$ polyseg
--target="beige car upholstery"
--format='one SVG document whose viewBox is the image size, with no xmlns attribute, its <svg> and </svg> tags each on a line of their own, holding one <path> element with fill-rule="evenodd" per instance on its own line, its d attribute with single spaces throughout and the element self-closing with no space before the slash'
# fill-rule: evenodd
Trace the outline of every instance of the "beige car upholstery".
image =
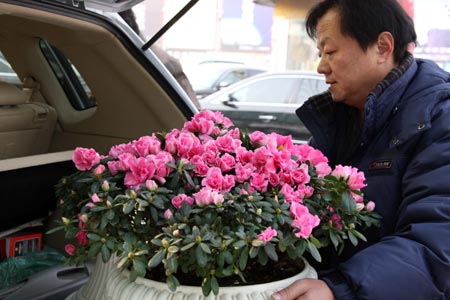
<svg viewBox="0 0 450 300">
<path fill-rule="evenodd" d="M 55 109 L 48 105 L 43 103 L 28 102 L 29 94 L 13 85 L 5 82 L 0 82 L 0 159 L 24 156 L 36 154 L 45 153 L 49 150 L 51 140 L 56 123 L 57 115 Z"/>
</svg>

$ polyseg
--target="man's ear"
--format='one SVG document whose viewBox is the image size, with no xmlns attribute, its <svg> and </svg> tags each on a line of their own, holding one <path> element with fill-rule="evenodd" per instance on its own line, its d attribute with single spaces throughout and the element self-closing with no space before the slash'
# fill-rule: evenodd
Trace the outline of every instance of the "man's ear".
<svg viewBox="0 0 450 300">
<path fill-rule="evenodd" d="M 379 34 L 377 42 L 377 47 L 378 59 L 379 63 L 383 63 L 394 58 L 394 50 L 395 42 L 393 37 L 391 33 L 386 31 Z"/>
</svg>

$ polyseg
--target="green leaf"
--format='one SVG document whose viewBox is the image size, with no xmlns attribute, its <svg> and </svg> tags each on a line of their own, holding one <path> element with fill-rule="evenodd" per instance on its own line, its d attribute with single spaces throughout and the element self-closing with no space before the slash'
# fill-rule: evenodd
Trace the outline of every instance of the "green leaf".
<svg viewBox="0 0 450 300">
<path fill-rule="evenodd" d="M 342 194 L 342 203 L 344 211 L 349 212 L 354 212 L 356 209 L 356 204 L 355 200 L 348 191 L 344 191 Z"/>
<path fill-rule="evenodd" d="M 96 242 L 101 240 L 101 237 L 98 235 L 94 233 L 90 233 L 88 234 L 87 235 L 88 239 L 92 241 Z"/>
<path fill-rule="evenodd" d="M 219 289 L 219 284 L 215 276 L 212 276 L 211 279 L 211 288 L 214 295 L 218 295 Z"/>
<path fill-rule="evenodd" d="M 365 236 L 361 233 L 354 229 L 352 229 L 349 231 L 359 239 L 365 242 L 367 242 L 367 240 Z"/>
<path fill-rule="evenodd" d="M 250 258 L 255 258 L 258 254 L 260 248 L 258 247 L 251 247 L 249 253 Z"/>
<path fill-rule="evenodd" d="M 47 231 L 45 234 L 51 234 L 55 232 L 59 231 L 65 228 L 65 226 L 59 226 L 54 228 L 53 228 Z"/>
<path fill-rule="evenodd" d="M 197 243 L 194 242 L 192 242 L 184 246 L 179 250 L 184 251 L 185 251 L 191 248 Z"/>
<path fill-rule="evenodd" d="M 242 271 L 244 271 L 246 267 L 248 259 L 249 249 L 247 246 L 245 247 L 244 247 L 240 254 L 239 261 L 239 269 Z"/>
<path fill-rule="evenodd" d="M 247 243 L 243 240 L 240 240 L 234 243 L 233 244 L 234 247 L 237 248 L 241 248 L 245 246 L 246 244 Z"/>
<path fill-rule="evenodd" d="M 195 248 L 195 253 L 198 265 L 201 267 L 205 267 L 207 263 L 207 257 L 206 253 L 202 250 L 201 246 L 197 246 L 196 250 Z"/>
<path fill-rule="evenodd" d="M 178 266 L 178 261 L 176 257 L 177 256 L 172 256 L 167 260 L 166 267 L 168 269 L 173 273 L 176 273 Z"/>
<path fill-rule="evenodd" d="M 200 243 L 200 247 L 204 253 L 211 254 L 211 252 L 210 248 L 207 244 L 203 243 Z"/>
<path fill-rule="evenodd" d="M 352 232 L 351 229 L 349 232 L 348 230 L 348 235 L 349 239 L 353 246 L 357 246 L 358 242 L 358 241 L 356 237 Z"/>
<path fill-rule="evenodd" d="M 321 248 L 321 242 L 316 238 L 315 238 L 312 234 L 309 239 L 315 246 L 317 248 Z"/>
<path fill-rule="evenodd" d="M 88 252 L 88 257 L 96 257 L 98 253 L 99 252 L 102 245 L 100 242 L 95 242 L 90 245 L 90 248 Z"/>
<path fill-rule="evenodd" d="M 146 265 L 142 260 L 138 259 L 133 259 L 133 267 L 136 272 L 140 277 L 144 277 L 146 273 Z"/>
<path fill-rule="evenodd" d="M 314 244 L 308 241 L 307 242 L 308 250 L 316 261 L 321 262 L 321 258 L 320 254 L 318 250 Z"/>
<path fill-rule="evenodd" d="M 172 292 L 176 291 L 177 287 L 181 285 L 180 284 L 177 278 L 173 275 L 169 275 L 166 280 L 168 287 Z"/>
<path fill-rule="evenodd" d="M 298 257 L 302 256 L 306 249 L 306 241 L 304 240 L 300 240 L 300 242 L 298 242 L 295 248 L 295 249 L 297 253 L 297 257 Z"/>
<path fill-rule="evenodd" d="M 103 262 L 107 263 L 106 262 L 110 260 L 111 254 L 110 249 L 105 245 L 107 244 L 103 244 L 101 247 L 101 251 Z"/>
<path fill-rule="evenodd" d="M 124 214 L 128 214 L 134 209 L 135 201 L 134 199 L 130 199 L 124 206 L 123 208 L 123 212 Z"/>
<path fill-rule="evenodd" d="M 203 294 L 205 297 L 209 295 L 211 291 L 211 279 L 212 278 L 208 277 L 202 282 L 202 290 Z"/>
<path fill-rule="evenodd" d="M 278 256 L 276 252 L 276 250 L 273 244 L 269 243 L 267 243 L 264 247 L 265 252 L 270 259 L 274 261 L 278 261 Z"/>
<path fill-rule="evenodd" d="M 195 183 L 193 181 L 191 177 L 187 171 L 183 171 L 183 173 L 188 183 L 193 187 L 195 187 Z"/>
<path fill-rule="evenodd" d="M 108 220 L 110 220 L 114 219 L 115 214 L 114 210 L 110 209 L 106 212 L 106 214 L 105 215 Z"/>
<path fill-rule="evenodd" d="M 339 244 L 339 240 L 337 236 L 334 232 L 335 231 L 330 230 L 329 233 L 330 240 L 331 240 L 336 250 L 336 248 L 337 248 Z"/>
<path fill-rule="evenodd" d="M 163 250 L 159 250 L 155 255 L 154 254 L 150 260 L 149 259 L 148 266 L 149 268 L 153 268 L 160 264 L 164 258 L 166 254 L 166 250 L 162 249 Z"/>
</svg>

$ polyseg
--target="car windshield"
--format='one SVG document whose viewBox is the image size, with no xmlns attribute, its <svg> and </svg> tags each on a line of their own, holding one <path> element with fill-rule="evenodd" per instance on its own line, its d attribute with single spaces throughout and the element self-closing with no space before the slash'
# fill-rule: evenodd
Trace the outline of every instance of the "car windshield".
<svg viewBox="0 0 450 300">
<path fill-rule="evenodd" d="M 316 78 L 312 81 L 298 81 L 294 84 L 271 82 L 264 86 L 276 86 L 276 90 L 264 93 L 257 89 L 249 89 L 256 91 L 248 97 L 255 99 L 260 98 L 262 104 L 244 108 L 237 103 L 230 105 L 228 96 L 218 98 L 224 103 L 224 107 L 210 107 L 205 97 L 211 93 L 219 93 L 224 86 L 219 86 L 207 92 L 198 89 L 209 87 L 223 74 L 222 62 L 242 63 L 272 72 L 289 71 L 301 72 L 306 71 L 315 73 L 319 60 L 315 43 L 307 36 L 305 28 L 305 16 L 307 12 L 316 1 L 260 0 L 236 0 L 232 1 L 214 0 L 159 0 L 147 0 L 135 5 L 132 9 L 139 32 L 144 41 L 149 41 L 180 62 L 198 97 L 200 109 L 215 109 L 220 110 L 235 121 L 241 118 L 246 120 L 245 124 L 236 122 L 252 130 L 251 125 L 260 122 L 259 116 L 268 110 L 272 113 L 265 123 L 268 132 L 279 127 L 295 128 L 300 122 L 295 116 L 295 107 L 284 108 L 280 106 L 267 108 L 262 103 L 267 103 L 276 95 L 289 98 L 289 103 L 301 103 L 314 92 L 321 92 L 327 89 L 322 78 Z M 450 70 L 450 6 L 448 0 L 398 0 L 415 22 L 419 45 L 414 50 L 415 57 L 432 59 L 445 70 Z M 290 120 L 291 124 L 280 124 L 281 119 Z M 255 74 L 249 74 L 237 79 L 243 79 Z M 186 6 L 192 6 L 189 10 L 183 11 Z M 182 17 L 176 21 L 172 20 L 176 16 Z M 162 33 L 161 28 L 168 29 Z"/>
</svg>

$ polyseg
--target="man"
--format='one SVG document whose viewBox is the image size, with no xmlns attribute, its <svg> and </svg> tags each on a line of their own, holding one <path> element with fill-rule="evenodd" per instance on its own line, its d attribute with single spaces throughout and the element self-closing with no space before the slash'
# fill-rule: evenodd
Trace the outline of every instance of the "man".
<svg viewBox="0 0 450 300">
<path fill-rule="evenodd" d="M 415 59 L 408 51 L 417 41 L 412 20 L 395 0 L 326 0 L 317 4 L 308 15 L 306 24 L 308 35 L 316 40 L 320 59 L 317 72 L 324 74 L 330 87 L 326 93 L 310 98 L 296 113 L 309 129 L 313 137 L 311 144 L 324 152 L 329 157 L 331 165 L 350 164 L 365 172 L 367 186 L 364 190 L 365 197 L 375 202 L 377 211 L 383 215 L 381 228 L 366 233 L 368 241 L 357 247 L 347 246 L 343 254 L 329 253 L 323 264 L 318 265 L 319 279 L 307 279 L 299 281 L 273 295 L 272 299 L 323 300 L 425 300 L 450 299 L 450 169 L 450 75 L 431 61 Z"/>
</svg>

